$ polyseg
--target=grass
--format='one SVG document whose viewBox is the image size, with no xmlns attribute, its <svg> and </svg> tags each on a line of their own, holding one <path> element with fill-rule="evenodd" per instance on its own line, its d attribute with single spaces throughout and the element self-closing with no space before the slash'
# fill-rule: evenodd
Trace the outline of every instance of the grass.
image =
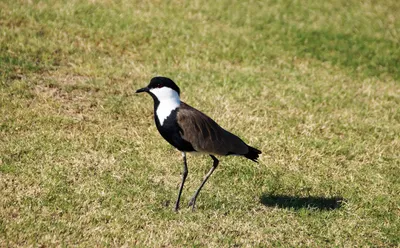
<svg viewBox="0 0 400 248">
<path fill-rule="evenodd" d="M 0 246 L 221 246 L 313 246 L 374 246 L 398 246 L 400 229 L 400 135 L 400 4 L 396 0 L 372 1 L 243 1 L 84 1 L 1 1 L 0 9 Z M 163 141 L 153 124 L 153 103 L 149 97 L 133 95 L 136 89 L 145 86 L 154 75 L 170 76 L 181 87 L 183 100 L 208 114 L 224 127 L 264 152 L 259 164 L 235 157 L 223 158 L 219 167 L 201 192 L 195 213 L 184 207 L 213 162 L 206 156 L 188 156 L 189 176 L 183 192 L 182 210 L 177 214 L 172 211 L 179 187 L 182 163 L 180 154 Z"/>
</svg>

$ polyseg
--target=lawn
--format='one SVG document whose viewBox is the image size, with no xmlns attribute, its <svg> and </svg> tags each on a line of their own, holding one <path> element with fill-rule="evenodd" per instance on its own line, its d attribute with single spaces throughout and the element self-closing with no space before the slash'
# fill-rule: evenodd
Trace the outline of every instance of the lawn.
<svg viewBox="0 0 400 248">
<path fill-rule="evenodd" d="M 0 247 L 52 247 L 56 246 L 103 247 L 137 246 L 254 247 L 276 246 L 291 247 L 352 247 L 356 246 L 391 247 L 400 245 L 400 4 L 397 0 L 373 1 L 340 0 L 324 1 L 299 0 L 237 1 L 113 1 L 109 0 L 71 1 L 6 0 L 0 3 Z M 263 152 L 258 164 L 240 157 L 223 157 L 219 166 L 200 193 L 195 212 L 186 206 L 188 201 L 213 163 L 208 156 L 188 156 L 189 175 L 184 189 L 179 213 L 173 211 L 181 178 L 182 158 L 158 133 L 153 120 L 153 101 L 148 95 L 134 95 L 135 90 L 145 86 L 156 74 L 172 78 L 180 86 L 182 100 L 204 112 L 220 124 Z"/>
</svg>

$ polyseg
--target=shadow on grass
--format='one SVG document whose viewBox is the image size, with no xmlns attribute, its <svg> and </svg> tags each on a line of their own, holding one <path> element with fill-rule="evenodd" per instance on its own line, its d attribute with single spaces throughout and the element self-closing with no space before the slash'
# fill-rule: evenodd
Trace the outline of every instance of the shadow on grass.
<svg viewBox="0 0 400 248">
<path fill-rule="evenodd" d="M 367 76 L 378 76 L 387 74 L 397 79 L 400 77 L 400 69 L 399 64 L 400 48 L 398 42 L 385 39 L 379 39 L 361 35 L 338 33 L 332 32 L 325 30 L 314 31 L 296 30 L 292 39 L 285 40 L 290 46 L 295 48 L 299 56 L 310 56 L 322 61 L 328 61 L 335 65 L 339 65 L 351 68 L 355 71 L 361 72 Z"/>
<path fill-rule="evenodd" d="M 275 207 L 292 209 L 297 210 L 305 208 L 324 210 L 332 210 L 337 209 L 342 207 L 342 204 L 345 200 L 341 197 L 334 197 L 330 198 L 309 196 L 310 197 L 303 197 L 283 195 L 272 195 L 264 193 L 260 198 L 260 202 L 264 205 L 270 207 Z"/>
</svg>

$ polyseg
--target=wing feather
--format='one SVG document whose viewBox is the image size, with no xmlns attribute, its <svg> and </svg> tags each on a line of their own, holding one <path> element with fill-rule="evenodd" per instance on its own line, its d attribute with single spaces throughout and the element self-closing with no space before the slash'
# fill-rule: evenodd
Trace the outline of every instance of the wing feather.
<svg viewBox="0 0 400 248">
<path fill-rule="evenodd" d="M 182 101 L 177 116 L 177 120 L 182 132 L 181 134 L 183 139 L 191 143 L 193 147 L 196 151 L 201 152 L 218 155 L 225 155 L 232 154 L 243 155 L 248 153 L 248 146 L 238 137 L 222 128 L 214 121 L 206 115 L 183 102 Z"/>
</svg>

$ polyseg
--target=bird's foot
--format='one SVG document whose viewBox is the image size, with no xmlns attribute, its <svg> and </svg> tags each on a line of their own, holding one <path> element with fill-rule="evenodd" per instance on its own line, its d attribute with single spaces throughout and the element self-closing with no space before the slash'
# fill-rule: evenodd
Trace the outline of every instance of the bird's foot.
<svg viewBox="0 0 400 248">
<path fill-rule="evenodd" d="M 195 208 L 196 198 L 191 198 L 191 200 L 189 202 L 188 207 L 192 207 L 192 211 L 194 211 Z"/>
<path fill-rule="evenodd" d="M 175 205 L 174 212 L 176 212 L 176 214 L 179 210 L 179 203 L 178 201 Z"/>
</svg>

